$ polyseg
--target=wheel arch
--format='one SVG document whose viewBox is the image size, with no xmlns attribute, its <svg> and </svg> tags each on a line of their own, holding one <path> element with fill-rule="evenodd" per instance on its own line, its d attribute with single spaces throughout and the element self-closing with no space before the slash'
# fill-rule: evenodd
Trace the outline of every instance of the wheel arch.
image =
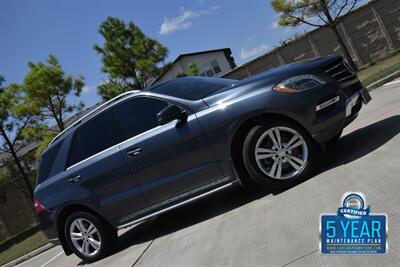
<svg viewBox="0 0 400 267">
<path fill-rule="evenodd" d="M 69 215 L 75 212 L 84 211 L 92 214 L 100 218 L 106 223 L 110 225 L 111 227 L 115 229 L 115 227 L 107 220 L 97 212 L 93 209 L 84 205 L 75 203 L 66 206 L 62 208 L 59 212 L 57 216 L 56 225 L 58 235 L 60 243 L 66 255 L 69 255 L 73 253 L 71 249 L 69 248 L 64 231 L 64 224 Z"/>
<path fill-rule="evenodd" d="M 249 185 L 251 182 L 251 178 L 244 165 L 242 154 L 242 147 L 245 139 L 249 131 L 256 125 L 263 122 L 270 121 L 274 121 L 281 120 L 291 122 L 296 124 L 300 127 L 307 133 L 311 136 L 310 132 L 298 121 L 286 115 L 281 114 L 277 113 L 262 113 L 250 117 L 240 123 L 236 128 L 230 142 L 230 155 L 232 159 L 233 167 L 238 176 L 243 186 Z"/>
</svg>

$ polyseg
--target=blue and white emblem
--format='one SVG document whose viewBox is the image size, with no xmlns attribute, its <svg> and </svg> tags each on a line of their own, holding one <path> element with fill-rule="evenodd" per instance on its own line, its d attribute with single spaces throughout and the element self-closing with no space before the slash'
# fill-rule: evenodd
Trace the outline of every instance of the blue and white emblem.
<svg viewBox="0 0 400 267">
<path fill-rule="evenodd" d="M 349 219 L 356 219 L 360 218 L 364 216 L 368 216 L 370 211 L 370 207 L 365 208 L 367 205 L 366 199 L 362 192 L 348 192 L 343 195 L 342 200 L 342 205 L 343 206 L 338 209 L 338 216 L 343 216 Z"/>
<path fill-rule="evenodd" d="M 336 213 L 328 214 L 322 214 L 320 220 L 320 249 L 323 254 L 382 254 L 386 253 L 388 248 L 387 237 L 387 214 L 370 213 L 370 208 L 363 193 L 359 192 L 346 192 L 341 199 L 341 204 Z"/>
</svg>

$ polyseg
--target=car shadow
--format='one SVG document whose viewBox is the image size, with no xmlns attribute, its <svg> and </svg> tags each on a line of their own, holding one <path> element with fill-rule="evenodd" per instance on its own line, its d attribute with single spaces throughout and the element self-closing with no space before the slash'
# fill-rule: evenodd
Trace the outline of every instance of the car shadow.
<svg viewBox="0 0 400 267">
<path fill-rule="evenodd" d="M 156 218 L 151 221 L 141 224 L 120 235 L 118 247 L 114 253 L 117 253 L 135 245 L 147 242 L 182 229 L 202 222 L 240 207 L 255 200 L 262 198 L 272 193 L 274 195 L 284 193 L 289 187 L 278 192 L 273 192 L 258 188 L 253 188 L 249 190 L 243 190 L 241 187 L 237 186 L 225 190 L 201 200 L 171 211 Z M 322 154 L 318 170 L 312 179 L 317 175 L 326 171 L 361 158 L 382 146 L 395 136 L 400 133 L 400 115 L 387 118 L 352 132 L 344 136 L 334 145 L 330 147 Z"/>
<path fill-rule="evenodd" d="M 240 207 L 257 199 L 263 198 L 270 193 L 267 190 L 259 188 L 252 188 L 248 190 L 244 190 L 239 186 L 235 186 L 209 196 L 201 200 L 193 202 L 188 205 L 179 208 L 159 216 L 153 220 L 134 227 L 119 237 L 119 244 L 117 252 L 121 251 L 135 244 L 140 244 L 177 231 L 184 228 L 197 224 Z"/>
<path fill-rule="evenodd" d="M 351 162 L 360 158 L 361 158 L 379 148 L 389 141 L 398 134 L 400 133 L 400 115 L 396 115 L 379 121 L 362 128 L 356 130 L 340 138 L 337 143 L 327 149 L 322 155 L 319 167 L 316 173 L 321 173 L 326 171 Z"/>
</svg>

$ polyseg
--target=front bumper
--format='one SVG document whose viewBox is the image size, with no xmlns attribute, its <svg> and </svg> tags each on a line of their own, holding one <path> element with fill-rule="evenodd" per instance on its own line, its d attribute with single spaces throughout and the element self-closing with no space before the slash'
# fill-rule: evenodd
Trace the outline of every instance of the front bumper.
<svg viewBox="0 0 400 267">
<path fill-rule="evenodd" d="M 316 121 L 319 123 L 315 123 L 311 132 L 313 137 L 317 142 L 322 144 L 327 142 L 333 138 L 356 118 L 363 105 L 368 103 L 371 99 L 371 98 L 367 90 L 363 87 L 362 87 L 352 95 L 348 97 L 344 94 L 341 94 L 339 89 L 338 94 L 331 97 L 316 106 L 315 113 L 316 111 Z"/>
</svg>

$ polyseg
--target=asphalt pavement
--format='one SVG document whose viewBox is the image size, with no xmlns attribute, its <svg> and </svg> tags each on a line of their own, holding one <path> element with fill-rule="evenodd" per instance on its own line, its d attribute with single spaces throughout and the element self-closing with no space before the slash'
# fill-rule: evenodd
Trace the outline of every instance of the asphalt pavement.
<svg viewBox="0 0 400 267">
<path fill-rule="evenodd" d="M 322 155 L 318 174 L 306 181 L 284 192 L 270 193 L 264 190 L 246 192 L 238 188 L 231 188 L 207 198 L 165 214 L 152 221 L 120 233 L 120 240 L 113 255 L 95 263 L 88 264 L 73 255 L 66 257 L 60 246 L 55 247 L 19 265 L 24 266 L 198 266 L 326 266 L 400 266 L 400 78 L 370 92 L 373 98 L 370 104 L 363 108 L 358 118 L 345 130 L 342 138 Z M 319 221 L 321 213 L 334 213 L 340 205 L 341 196 L 348 191 L 360 191 L 364 193 L 371 208 L 372 212 L 387 213 L 389 229 L 388 239 L 389 249 L 386 255 L 322 255 L 319 251 Z"/>
</svg>

